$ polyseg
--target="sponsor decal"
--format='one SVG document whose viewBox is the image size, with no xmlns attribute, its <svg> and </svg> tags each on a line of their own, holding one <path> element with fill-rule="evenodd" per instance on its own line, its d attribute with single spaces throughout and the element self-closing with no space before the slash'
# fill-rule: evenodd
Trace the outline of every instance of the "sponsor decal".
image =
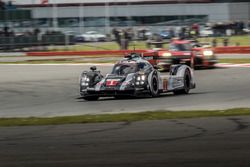
<svg viewBox="0 0 250 167">
<path fill-rule="evenodd" d="M 109 86 L 115 86 L 119 83 L 120 79 L 107 79 L 106 81 L 106 85 Z"/>
<path fill-rule="evenodd" d="M 163 89 L 166 90 L 167 90 L 168 85 L 168 81 L 165 77 L 163 80 Z"/>
</svg>

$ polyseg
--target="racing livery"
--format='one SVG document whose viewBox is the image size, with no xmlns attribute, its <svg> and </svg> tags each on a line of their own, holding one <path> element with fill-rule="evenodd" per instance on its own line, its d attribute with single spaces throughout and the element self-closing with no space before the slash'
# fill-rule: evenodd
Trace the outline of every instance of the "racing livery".
<svg viewBox="0 0 250 167">
<path fill-rule="evenodd" d="M 187 40 L 172 40 L 172 41 L 169 45 L 169 49 L 164 49 L 150 50 L 145 53 L 144 52 L 144 57 L 149 60 L 149 61 L 152 65 L 156 65 L 160 66 L 162 71 L 166 71 L 169 70 L 171 65 L 174 64 L 185 64 L 189 66 L 200 67 L 207 67 L 205 68 L 213 67 L 217 62 L 217 60 L 213 50 L 212 49 L 208 47 L 204 47 L 200 44 L 195 41 Z"/>
<path fill-rule="evenodd" d="M 215 67 L 215 65 L 218 61 L 213 49 L 208 45 L 200 43 L 194 42 L 191 41 L 192 49 L 192 53 L 194 56 L 194 67 L 200 67 L 211 68 Z"/>
<path fill-rule="evenodd" d="M 193 70 L 189 66 L 185 65 L 173 65 L 169 73 L 162 74 L 146 60 L 140 55 L 134 53 L 127 56 L 114 65 L 111 73 L 103 76 L 100 71 L 97 71 L 95 66 L 91 67 L 89 71 L 84 71 L 80 76 L 80 95 L 86 100 L 98 100 L 99 97 L 110 97 L 108 96 L 119 98 L 131 96 L 135 96 L 148 95 L 155 97 L 161 93 L 172 92 L 175 94 L 185 94 L 189 93 L 189 90 L 195 88 L 195 84 L 193 74 Z"/>
</svg>

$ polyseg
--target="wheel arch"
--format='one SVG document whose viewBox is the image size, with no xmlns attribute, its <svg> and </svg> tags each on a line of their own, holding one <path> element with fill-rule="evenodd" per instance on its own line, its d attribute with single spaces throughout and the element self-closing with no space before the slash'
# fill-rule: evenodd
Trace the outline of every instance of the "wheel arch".
<svg viewBox="0 0 250 167">
<path fill-rule="evenodd" d="M 195 88 L 194 70 L 188 66 L 186 65 L 173 65 L 171 68 L 170 72 L 170 76 L 176 76 L 174 77 L 184 78 L 185 76 L 186 70 L 188 70 L 190 75 L 190 80 L 191 88 Z"/>
<path fill-rule="evenodd" d="M 155 70 L 153 70 L 148 76 L 148 85 L 149 83 L 148 88 L 151 92 L 153 88 L 153 85 L 152 80 L 155 75 L 157 79 L 157 81 L 158 87 L 157 85 L 158 89 L 158 91 L 156 92 L 160 92 L 161 88 L 161 80 L 159 71 Z M 154 96 L 158 96 L 159 93 L 157 93 L 158 94 Z"/>
</svg>

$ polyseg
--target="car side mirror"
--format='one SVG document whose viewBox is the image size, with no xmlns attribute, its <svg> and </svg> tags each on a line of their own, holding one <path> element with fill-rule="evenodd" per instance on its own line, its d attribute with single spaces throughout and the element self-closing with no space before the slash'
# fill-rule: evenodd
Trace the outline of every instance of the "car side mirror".
<svg viewBox="0 0 250 167">
<path fill-rule="evenodd" d="M 95 71 L 96 71 L 97 67 L 96 66 L 92 66 L 91 68 L 90 66 L 90 70 Z"/>
</svg>

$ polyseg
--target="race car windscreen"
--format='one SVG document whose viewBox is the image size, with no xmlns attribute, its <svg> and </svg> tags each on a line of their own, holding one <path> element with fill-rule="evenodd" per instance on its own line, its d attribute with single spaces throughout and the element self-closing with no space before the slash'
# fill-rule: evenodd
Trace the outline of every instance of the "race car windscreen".
<svg viewBox="0 0 250 167">
<path fill-rule="evenodd" d="M 169 46 L 169 50 L 174 51 L 189 51 L 193 48 L 192 47 L 190 44 L 186 43 L 187 44 L 170 44 Z"/>
<path fill-rule="evenodd" d="M 113 67 L 112 74 L 119 75 L 126 75 L 131 73 L 135 73 L 137 70 L 137 64 L 117 64 Z"/>
</svg>

